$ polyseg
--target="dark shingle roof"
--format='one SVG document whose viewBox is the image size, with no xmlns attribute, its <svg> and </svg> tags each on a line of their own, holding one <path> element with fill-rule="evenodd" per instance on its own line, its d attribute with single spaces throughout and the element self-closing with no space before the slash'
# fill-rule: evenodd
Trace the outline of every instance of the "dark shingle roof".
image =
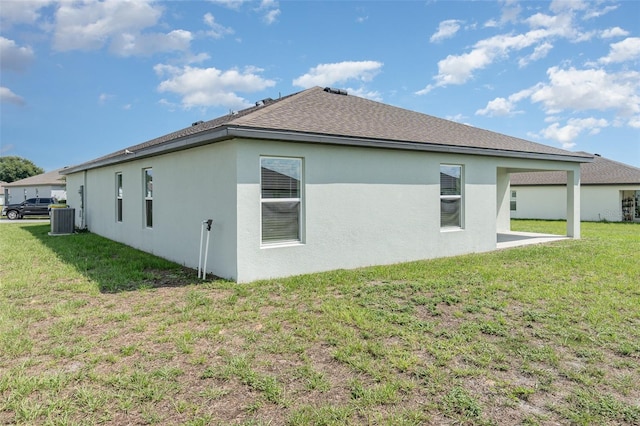
<svg viewBox="0 0 640 426">
<path fill-rule="evenodd" d="M 581 185 L 635 184 L 640 184 L 640 169 L 596 155 L 593 162 L 589 163 L 583 163 L 581 166 Z M 512 186 L 553 185 L 565 185 L 567 177 L 565 172 L 533 172 L 529 173 L 513 173 L 510 177 Z"/>
<path fill-rule="evenodd" d="M 355 139 L 397 142 L 399 148 L 405 143 L 436 147 L 454 147 L 493 151 L 519 153 L 540 154 L 589 161 L 591 157 L 462 124 L 355 96 L 336 94 L 319 87 L 315 87 L 275 100 L 268 100 L 254 107 L 185 128 L 128 148 L 132 153 L 153 148 L 160 149 L 165 145 L 190 138 L 203 137 L 208 133 L 230 128 L 285 132 L 302 135 L 320 135 L 341 138 L 340 143 L 347 145 Z M 73 171 L 99 166 L 106 162 L 127 161 L 124 149 L 79 166 L 71 167 Z"/>
</svg>

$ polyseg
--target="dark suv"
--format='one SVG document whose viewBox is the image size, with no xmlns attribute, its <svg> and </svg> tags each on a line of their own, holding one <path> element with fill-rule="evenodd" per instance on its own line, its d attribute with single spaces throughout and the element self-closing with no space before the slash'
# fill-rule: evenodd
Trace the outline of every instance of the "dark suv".
<svg viewBox="0 0 640 426">
<path fill-rule="evenodd" d="M 30 215 L 35 216 L 49 216 L 49 206 L 56 203 L 56 198 L 42 198 L 30 198 L 18 204 L 10 204 L 3 207 L 2 211 L 2 215 L 6 215 L 9 220 L 21 219 L 24 216 Z"/>
</svg>

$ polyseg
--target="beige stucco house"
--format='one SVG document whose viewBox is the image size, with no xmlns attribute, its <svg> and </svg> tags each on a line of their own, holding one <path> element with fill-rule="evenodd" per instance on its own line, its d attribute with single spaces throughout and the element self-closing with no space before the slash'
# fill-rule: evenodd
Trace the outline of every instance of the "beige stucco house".
<svg viewBox="0 0 640 426">
<path fill-rule="evenodd" d="M 640 169 L 632 166 L 605 158 L 596 154 L 593 162 L 581 164 L 581 221 L 591 221 L 640 222 Z M 513 218 L 566 219 L 566 174 L 559 172 L 538 172 L 536 173 L 516 173 L 511 175 L 511 214 Z"/>
<path fill-rule="evenodd" d="M 289 96 L 257 102 L 254 107 L 205 122 L 199 122 L 178 131 L 67 169 L 68 204 L 76 209 L 76 224 L 109 238 L 194 268 L 198 265 L 202 222 L 212 219 L 206 272 L 241 282 L 322 271 L 495 250 L 498 233 L 510 230 L 510 175 L 515 172 L 553 170 L 566 174 L 567 236 L 580 237 L 580 164 L 593 158 L 586 154 L 574 153 L 353 96 L 339 90 L 316 87 Z"/>
</svg>

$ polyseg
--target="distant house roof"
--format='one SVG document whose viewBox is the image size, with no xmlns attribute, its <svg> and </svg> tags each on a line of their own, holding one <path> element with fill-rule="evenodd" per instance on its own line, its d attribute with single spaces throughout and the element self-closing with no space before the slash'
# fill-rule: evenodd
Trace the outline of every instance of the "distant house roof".
<svg viewBox="0 0 640 426">
<path fill-rule="evenodd" d="M 38 186 L 53 185 L 51 186 L 60 185 L 65 185 L 65 177 L 60 172 L 66 168 L 62 168 L 56 170 L 41 174 L 33 176 L 10 183 L 3 183 L 2 186 L 11 188 L 12 187 Z"/>
<path fill-rule="evenodd" d="M 210 143 L 238 137 L 315 143 L 402 149 L 558 160 L 580 162 L 591 161 L 591 156 L 580 153 L 575 153 L 517 138 L 350 95 L 334 89 L 316 87 L 274 100 L 270 98 L 257 102 L 255 106 L 208 121 L 195 123 L 191 126 L 65 170 L 65 174 Z"/>
<path fill-rule="evenodd" d="M 593 162 L 589 163 L 585 163 L 581 165 L 581 185 L 601 185 L 624 184 L 635 184 L 640 185 L 640 169 L 596 155 Z M 511 186 L 557 185 L 566 185 L 567 177 L 565 172 L 533 172 L 529 173 L 514 173 L 510 175 Z"/>
</svg>

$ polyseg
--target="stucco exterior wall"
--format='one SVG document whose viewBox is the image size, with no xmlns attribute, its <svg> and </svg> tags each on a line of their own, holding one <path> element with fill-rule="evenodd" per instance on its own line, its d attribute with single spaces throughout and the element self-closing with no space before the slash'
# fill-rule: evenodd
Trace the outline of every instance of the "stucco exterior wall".
<svg viewBox="0 0 640 426">
<path fill-rule="evenodd" d="M 394 263 L 492 250 L 496 247 L 497 215 L 508 217 L 508 201 L 501 210 L 498 206 L 496 183 L 498 166 L 505 168 L 558 168 L 557 162 L 509 159 L 464 155 L 342 147 L 315 146 L 308 144 L 245 141 L 238 147 L 238 282 L 335 269 Z M 304 158 L 304 208 L 303 243 L 286 246 L 260 246 L 260 188 L 259 161 L 260 155 Z M 440 225 L 440 164 L 461 164 L 464 168 L 464 227 L 458 230 L 441 230 Z M 563 165 L 568 170 L 579 170 L 579 165 Z M 503 185 L 502 191 L 508 191 L 508 185 Z"/>
<path fill-rule="evenodd" d="M 68 176 L 68 204 L 76 209 L 76 225 L 84 224 L 92 232 L 193 268 L 198 266 L 202 222 L 212 218 L 214 222 L 211 232 L 207 270 L 225 278 L 234 278 L 236 274 L 236 202 L 235 183 L 236 169 L 234 144 L 220 143 L 96 169 L 80 172 Z M 144 205 L 144 168 L 153 168 L 153 226 L 150 230 L 145 224 Z M 123 185 L 123 222 L 116 222 L 116 173 L 122 173 Z M 84 185 L 85 207 L 83 212 L 78 191 L 80 185 Z"/>
<path fill-rule="evenodd" d="M 90 231 L 193 268 L 197 267 L 202 220 L 210 219 L 214 221 L 207 265 L 208 272 L 240 282 L 345 268 L 352 268 L 495 250 L 499 219 L 501 229 L 508 226 L 508 173 L 515 170 L 554 169 L 579 170 L 579 164 L 483 156 L 252 140 L 233 140 L 71 174 L 67 176 L 68 203 L 77 210 L 76 224 L 85 224 Z M 260 156 L 301 158 L 303 162 L 302 195 L 302 239 L 300 243 L 284 245 L 261 245 Z M 440 229 L 440 164 L 463 165 L 463 229 Z M 143 168 L 153 167 L 153 230 L 144 226 Z M 123 175 L 123 222 L 116 222 L 116 172 Z M 85 207 L 83 211 L 78 191 L 81 184 L 85 189 Z"/>
<path fill-rule="evenodd" d="M 525 219 L 531 218 L 536 219 L 566 219 L 566 192 L 563 186 L 514 186 L 510 188 L 516 191 L 517 209 L 511 212 L 511 217 Z M 621 196 L 620 191 L 640 190 L 640 186 L 626 185 L 581 185 L 580 217 L 582 221 L 598 221 L 602 220 L 613 221 L 622 221 Z"/>
</svg>

